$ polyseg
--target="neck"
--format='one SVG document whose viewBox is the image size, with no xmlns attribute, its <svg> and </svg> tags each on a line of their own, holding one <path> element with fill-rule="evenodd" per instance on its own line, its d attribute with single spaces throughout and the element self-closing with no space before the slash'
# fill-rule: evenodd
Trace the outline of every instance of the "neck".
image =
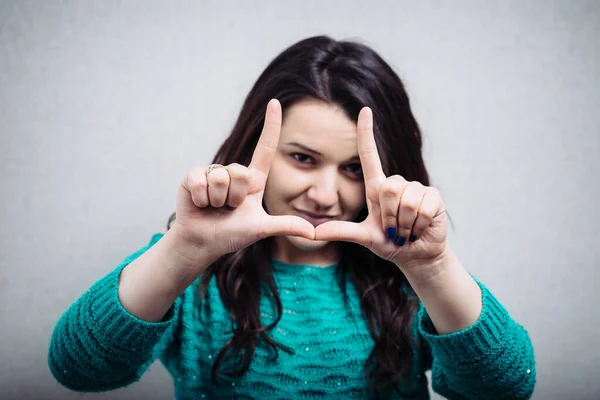
<svg viewBox="0 0 600 400">
<path fill-rule="evenodd" d="M 273 254 L 273 258 L 287 264 L 297 264 L 310 265 L 318 267 L 326 267 L 339 262 L 339 245 L 334 242 L 329 242 L 325 244 L 317 249 L 302 249 L 292 243 L 285 237 L 275 237 Z"/>
</svg>

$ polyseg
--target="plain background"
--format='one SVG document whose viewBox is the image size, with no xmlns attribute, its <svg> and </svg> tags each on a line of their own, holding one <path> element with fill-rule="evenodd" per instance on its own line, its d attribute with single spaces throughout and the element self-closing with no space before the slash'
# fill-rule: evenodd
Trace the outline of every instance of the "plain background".
<svg viewBox="0 0 600 400">
<path fill-rule="evenodd" d="M 154 232 L 163 232 L 169 215 L 174 211 L 176 188 L 191 166 L 207 164 L 231 129 L 247 92 L 267 63 L 283 49 L 301 39 L 318 34 L 359 40 L 377 50 L 404 80 L 425 137 L 424 153 L 433 184 L 440 189 L 456 225 L 449 240 L 464 265 L 490 288 L 515 318 L 527 328 L 535 345 L 538 376 L 535 399 L 597 399 L 600 395 L 600 314 L 598 310 L 599 216 L 600 94 L 600 1 L 250 1 L 38 1 L 0 1 L 0 174 L 2 205 L 0 212 L 0 399 L 80 399 L 80 395 L 63 389 L 50 375 L 46 360 L 50 334 L 60 315 L 94 282 L 109 272 L 126 256 L 147 243 Z M 85 398 L 173 398 L 172 380 L 157 362 L 140 382 L 122 390 Z"/>
</svg>

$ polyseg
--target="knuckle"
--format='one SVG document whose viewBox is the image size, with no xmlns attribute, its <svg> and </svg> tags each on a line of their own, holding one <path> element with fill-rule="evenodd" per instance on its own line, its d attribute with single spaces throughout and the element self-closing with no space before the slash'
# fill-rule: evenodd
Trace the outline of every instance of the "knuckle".
<svg viewBox="0 0 600 400">
<path fill-rule="evenodd" d="M 211 206 L 216 207 L 221 207 L 225 204 L 226 198 L 222 195 L 219 193 L 212 193 L 212 196 L 210 193 L 208 197 Z"/>
<path fill-rule="evenodd" d="M 440 192 L 437 188 L 433 187 L 428 187 L 427 189 L 430 194 L 431 195 L 435 197 L 441 198 L 441 194 Z"/>
<path fill-rule="evenodd" d="M 206 193 L 207 189 L 207 185 L 205 183 L 199 182 L 196 184 L 192 185 L 191 190 L 190 190 L 193 194 L 198 195 L 200 195 Z"/>
<path fill-rule="evenodd" d="M 391 176 L 390 176 L 386 179 L 391 183 L 392 183 L 398 187 L 402 188 L 408 184 L 410 183 L 405 178 L 400 175 L 393 175 Z"/>
<path fill-rule="evenodd" d="M 230 180 L 229 175 L 224 169 L 218 169 L 213 171 L 209 174 L 209 178 L 208 180 L 209 186 L 213 186 L 219 188 L 226 188 L 229 184 Z"/>
<path fill-rule="evenodd" d="M 228 165 L 227 164 L 226 168 L 230 175 L 232 174 L 236 174 L 238 173 L 245 167 L 238 163 L 232 163 Z"/>
<path fill-rule="evenodd" d="M 433 220 L 434 216 L 434 212 L 433 212 L 430 210 L 421 210 L 419 213 L 419 217 L 429 222 L 429 221 Z"/>
<path fill-rule="evenodd" d="M 203 180 L 204 174 L 204 167 L 194 167 L 188 171 L 185 176 L 183 180 L 184 185 L 188 187 L 188 189 L 190 189 L 198 182 Z"/>
<path fill-rule="evenodd" d="M 200 179 L 191 177 L 193 178 L 192 179 L 191 181 L 189 181 L 191 191 L 204 190 L 207 188 L 207 183 L 205 179 Z"/>
<path fill-rule="evenodd" d="M 193 197 L 192 199 L 195 206 L 202 208 L 208 207 L 210 205 L 207 199 L 200 197 L 202 198 Z"/>
<path fill-rule="evenodd" d="M 398 229 L 400 235 L 402 236 L 406 236 L 411 232 L 412 228 L 412 226 L 410 225 L 400 225 Z"/>
<path fill-rule="evenodd" d="M 237 208 L 241 206 L 242 202 L 230 200 L 226 202 L 227 205 L 233 208 Z"/>
<path fill-rule="evenodd" d="M 402 187 L 401 183 L 393 181 L 388 179 L 382 185 L 380 189 L 381 194 L 385 197 L 394 197 L 399 195 L 402 191 Z"/>
<path fill-rule="evenodd" d="M 244 197 L 243 197 L 239 195 L 233 195 L 229 197 L 227 201 L 227 204 L 233 207 L 238 207 L 243 203 Z"/>
<path fill-rule="evenodd" d="M 403 202 L 401 206 L 401 212 L 406 213 L 414 213 L 418 212 L 419 206 L 419 205 L 412 202 Z"/>
<path fill-rule="evenodd" d="M 249 169 L 245 167 L 241 166 L 238 167 L 240 168 L 234 168 L 232 172 L 232 170 L 230 170 L 230 175 L 232 180 L 236 181 L 238 183 L 246 184 L 250 183 L 250 179 L 251 177 Z"/>
<path fill-rule="evenodd" d="M 228 180 L 227 180 L 223 178 L 216 178 L 213 180 L 211 180 L 210 185 L 211 186 L 219 188 L 224 188 L 228 187 L 229 183 Z"/>
<path fill-rule="evenodd" d="M 204 175 L 205 171 L 207 168 L 207 166 L 195 166 L 190 169 L 189 174 L 194 176 L 203 175 Z"/>
<path fill-rule="evenodd" d="M 384 218 L 384 228 L 387 227 L 396 227 L 397 225 L 397 219 L 392 216 L 391 216 Z"/>
</svg>

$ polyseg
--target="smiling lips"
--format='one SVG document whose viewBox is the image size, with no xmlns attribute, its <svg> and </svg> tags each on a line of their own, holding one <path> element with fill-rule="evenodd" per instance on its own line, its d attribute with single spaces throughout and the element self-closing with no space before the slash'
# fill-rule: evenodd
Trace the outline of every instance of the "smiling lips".
<svg viewBox="0 0 600 400">
<path fill-rule="evenodd" d="M 304 211 L 296 210 L 297 214 L 297 215 L 311 223 L 314 227 L 316 227 L 321 224 L 336 219 L 332 216 L 320 214 L 314 214 Z"/>
</svg>

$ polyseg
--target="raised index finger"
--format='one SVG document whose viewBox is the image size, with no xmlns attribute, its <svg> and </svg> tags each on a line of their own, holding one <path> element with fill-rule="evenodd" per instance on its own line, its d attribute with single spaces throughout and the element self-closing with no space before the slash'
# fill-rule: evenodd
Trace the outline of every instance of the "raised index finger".
<svg viewBox="0 0 600 400">
<path fill-rule="evenodd" d="M 272 99 L 267 106 L 264 125 L 261 134 L 254 152 L 252 158 L 249 168 L 260 172 L 264 175 L 265 179 L 268 174 L 277 149 L 281 129 L 282 117 L 281 105 L 277 99 Z"/>
<path fill-rule="evenodd" d="M 365 184 L 372 180 L 376 183 L 386 178 L 383 171 L 376 144 L 373 131 L 373 117 L 371 109 L 368 107 L 363 107 L 359 114 L 357 125 L 357 136 L 359 157 L 361 162 Z"/>
</svg>

